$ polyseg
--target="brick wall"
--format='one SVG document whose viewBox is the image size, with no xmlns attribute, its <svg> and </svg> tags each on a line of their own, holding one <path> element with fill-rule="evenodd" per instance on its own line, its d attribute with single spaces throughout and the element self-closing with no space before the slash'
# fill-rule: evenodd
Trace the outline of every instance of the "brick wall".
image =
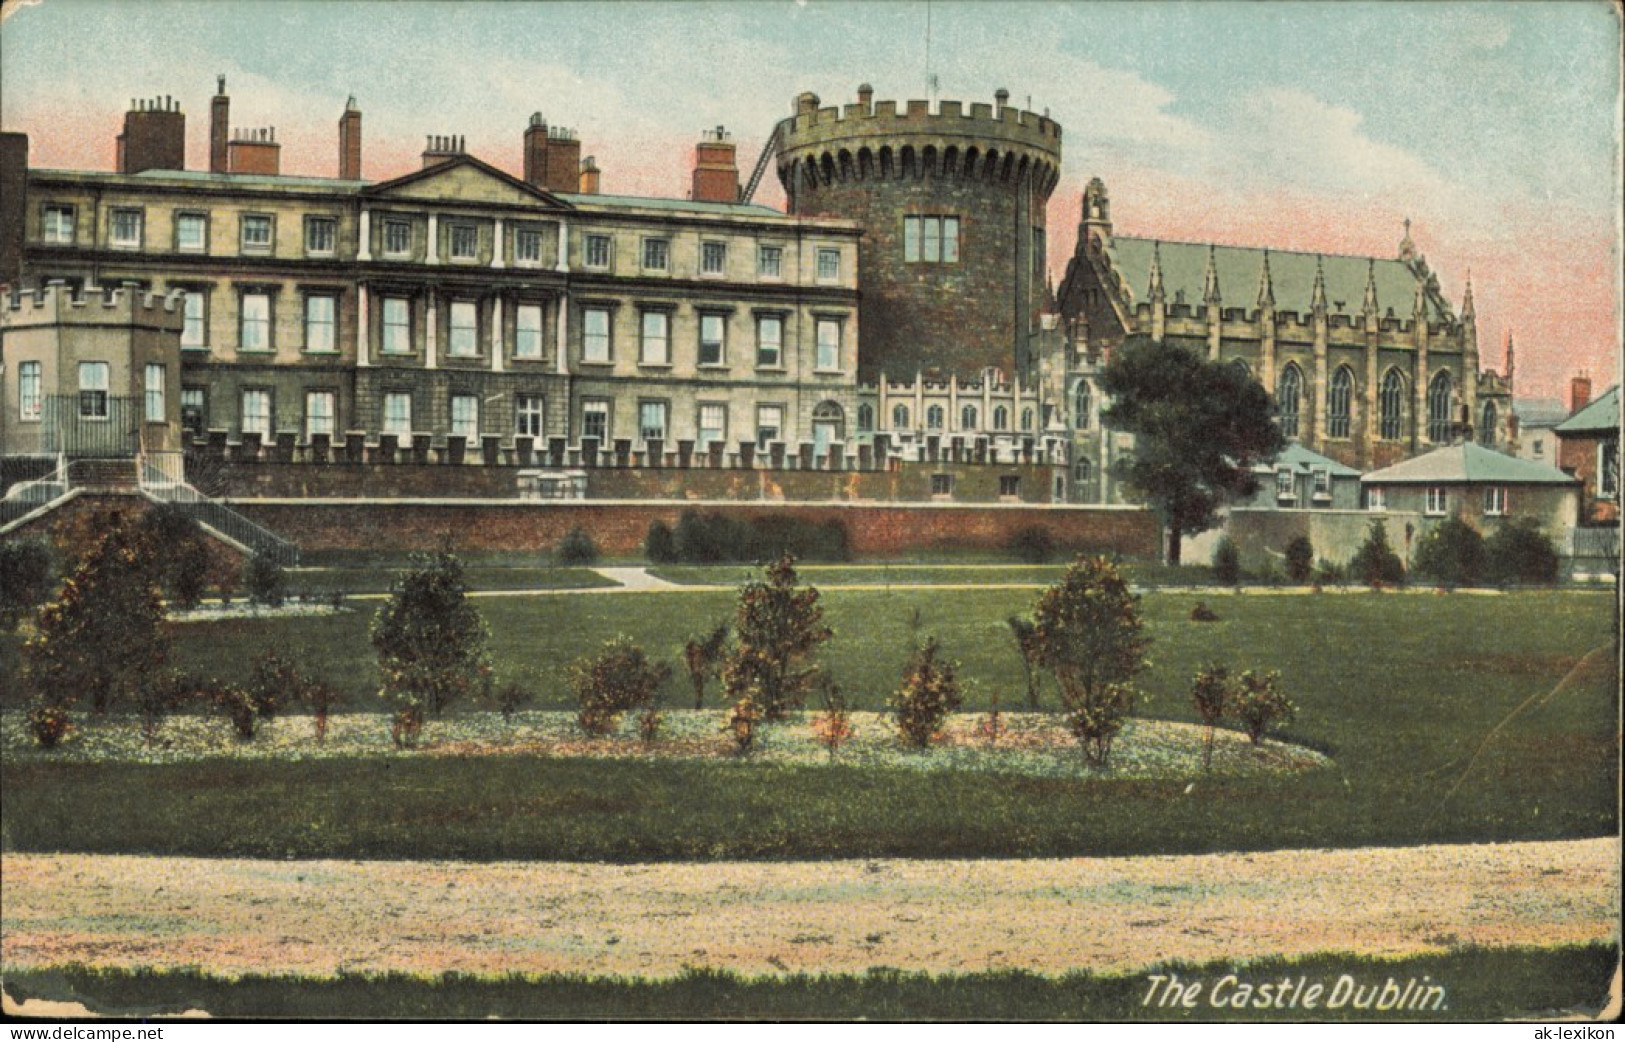
<svg viewBox="0 0 1625 1042">
<path fill-rule="evenodd" d="M 602 552 L 618 556 L 639 553 L 650 524 L 660 520 L 674 526 L 683 510 L 725 514 L 747 521 L 757 517 L 789 514 L 813 523 L 840 521 L 846 525 L 852 551 L 859 556 L 890 556 L 923 549 L 1003 550 L 1014 533 L 1026 527 L 1045 528 L 1056 543 L 1070 550 L 1115 553 L 1136 557 L 1154 557 L 1159 547 L 1154 519 L 1144 510 L 1123 508 L 864 504 L 754 504 L 711 502 L 600 502 L 312 501 L 239 500 L 230 504 L 249 518 L 298 544 L 303 549 L 434 550 L 449 542 L 457 550 L 551 551 L 567 532 L 579 526 L 589 532 Z"/>
</svg>

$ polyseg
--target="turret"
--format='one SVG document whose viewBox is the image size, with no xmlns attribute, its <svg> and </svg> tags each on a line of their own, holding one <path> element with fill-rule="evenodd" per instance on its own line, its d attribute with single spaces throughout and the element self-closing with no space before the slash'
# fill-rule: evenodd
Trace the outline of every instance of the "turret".
<svg viewBox="0 0 1625 1042">
<path fill-rule="evenodd" d="M 1216 320 L 1218 316 L 1217 311 L 1221 304 L 1222 298 L 1216 265 L 1216 252 L 1214 247 L 1210 245 L 1206 267 L 1204 273 L 1203 302 L 1209 309 L 1211 317 Z"/>
<path fill-rule="evenodd" d="M 1110 245 L 1113 233 L 1108 190 L 1101 178 L 1095 177 L 1090 180 L 1082 196 L 1080 238 L 1084 241 L 1104 247 Z"/>
<path fill-rule="evenodd" d="M 1323 265 L 1321 256 L 1317 254 L 1316 261 L 1316 272 L 1312 290 L 1311 305 L 1312 312 L 1318 316 L 1325 316 L 1328 306 L 1325 288 Z"/>
<path fill-rule="evenodd" d="M 1275 300 L 1273 293 L 1273 285 L 1269 261 L 1269 252 L 1266 248 L 1263 252 L 1261 268 L 1259 289 L 1257 303 L 1261 311 L 1274 312 Z"/>
<path fill-rule="evenodd" d="M 1380 319 L 1379 303 L 1375 279 L 1374 258 L 1368 262 L 1368 277 L 1362 304 L 1362 314 L 1365 318 L 1368 327 L 1373 328 Z"/>
<path fill-rule="evenodd" d="M 1166 326 L 1166 304 L 1160 253 L 1160 242 L 1154 242 L 1150 267 L 1147 293 L 1151 310 L 1151 333 L 1153 341 L 1160 343 L 1164 338 Z"/>
</svg>

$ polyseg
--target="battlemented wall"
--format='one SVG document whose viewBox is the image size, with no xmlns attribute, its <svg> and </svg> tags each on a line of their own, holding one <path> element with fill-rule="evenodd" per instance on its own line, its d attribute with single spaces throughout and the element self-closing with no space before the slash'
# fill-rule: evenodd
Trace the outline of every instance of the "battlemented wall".
<svg viewBox="0 0 1625 1042">
<path fill-rule="evenodd" d="M 815 94 L 798 98 L 796 115 L 780 124 L 778 172 L 791 214 L 852 219 L 865 229 L 859 248 L 859 288 L 862 295 L 860 379 L 873 380 L 882 372 L 904 377 L 923 370 L 968 375 L 991 365 L 1008 372 L 1025 365 L 1044 290 L 1046 205 L 1061 171 L 1061 127 L 1046 116 L 1008 106 L 1003 91 L 997 105 L 943 100 L 934 113 L 926 101 L 872 102 L 865 87 L 854 105 L 820 108 Z M 911 216 L 956 217 L 959 221 L 959 258 L 952 262 L 909 261 L 904 254 L 905 219 Z"/>
</svg>

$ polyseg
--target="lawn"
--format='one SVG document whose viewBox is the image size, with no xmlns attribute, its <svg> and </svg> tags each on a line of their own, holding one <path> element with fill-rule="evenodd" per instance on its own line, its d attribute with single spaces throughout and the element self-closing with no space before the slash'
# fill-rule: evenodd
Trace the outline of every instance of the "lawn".
<svg viewBox="0 0 1625 1042">
<path fill-rule="evenodd" d="M 743 761 L 579 760 L 516 755 L 457 756 L 389 753 L 313 760 L 292 771 L 280 762 L 227 756 L 184 764 L 58 763 L 43 755 L 7 756 L 1 773 L 7 849 L 296 856 L 641 859 L 1122 854 L 1602 836 L 1617 833 L 1617 684 L 1610 652 L 1583 657 L 1611 641 L 1612 611 L 1607 593 L 1552 591 L 1501 595 L 1222 596 L 1209 599 L 1221 622 L 1189 622 L 1193 594 L 1153 593 L 1143 601 L 1153 644 L 1142 715 L 1189 722 L 1188 681 L 1199 663 L 1221 657 L 1233 667 L 1278 668 L 1301 713 L 1289 737 L 1334 758 L 1334 767 L 1296 776 L 1168 779 L 1025 777 Z M 915 611 L 922 631 L 939 634 L 972 683 L 969 708 L 984 709 L 996 692 L 1007 708 L 1025 699 L 1003 618 L 1033 603 L 1023 591 L 890 591 L 878 588 L 827 593 L 828 618 L 837 633 L 824 658 L 858 709 L 881 709 L 905 656 Z M 479 602 L 490 624 L 497 673 L 533 686 L 543 708 L 567 704 L 559 667 L 600 639 L 625 631 L 666 657 L 731 607 L 727 592 L 672 592 L 638 595 L 497 598 Z M 193 667 L 240 676 L 253 648 L 274 636 L 296 650 L 301 666 L 338 682 L 362 708 L 375 681 L 366 643 L 366 610 L 332 618 L 226 622 L 179 628 L 175 657 Z M 686 703 L 687 687 L 673 678 L 669 703 Z M 108 800 L 107 792 L 142 792 L 140 801 Z"/>
</svg>

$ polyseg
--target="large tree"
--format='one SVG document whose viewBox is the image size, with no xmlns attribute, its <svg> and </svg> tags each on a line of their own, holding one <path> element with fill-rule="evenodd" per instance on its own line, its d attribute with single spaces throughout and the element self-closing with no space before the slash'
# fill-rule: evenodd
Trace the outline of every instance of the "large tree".
<svg viewBox="0 0 1625 1042">
<path fill-rule="evenodd" d="M 1133 457 L 1122 465 L 1120 476 L 1147 499 L 1168 532 L 1168 563 L 1179 564 L 1182 537 L 1212 528 L 1219 507 L 1230 498 L 1252 495 L 1258 488 L 1252 465 L 1273 458 L 1285 446 L 1268 393 L 1237 366 L 1209 361 L 1188 350 L 1168 343 L 1140 342 L 1118 350 L 1104 372 L 1102 386 L 1113 402 L 1103 417 L 1110 427 L 1137 435 Z"/>
</svg>

